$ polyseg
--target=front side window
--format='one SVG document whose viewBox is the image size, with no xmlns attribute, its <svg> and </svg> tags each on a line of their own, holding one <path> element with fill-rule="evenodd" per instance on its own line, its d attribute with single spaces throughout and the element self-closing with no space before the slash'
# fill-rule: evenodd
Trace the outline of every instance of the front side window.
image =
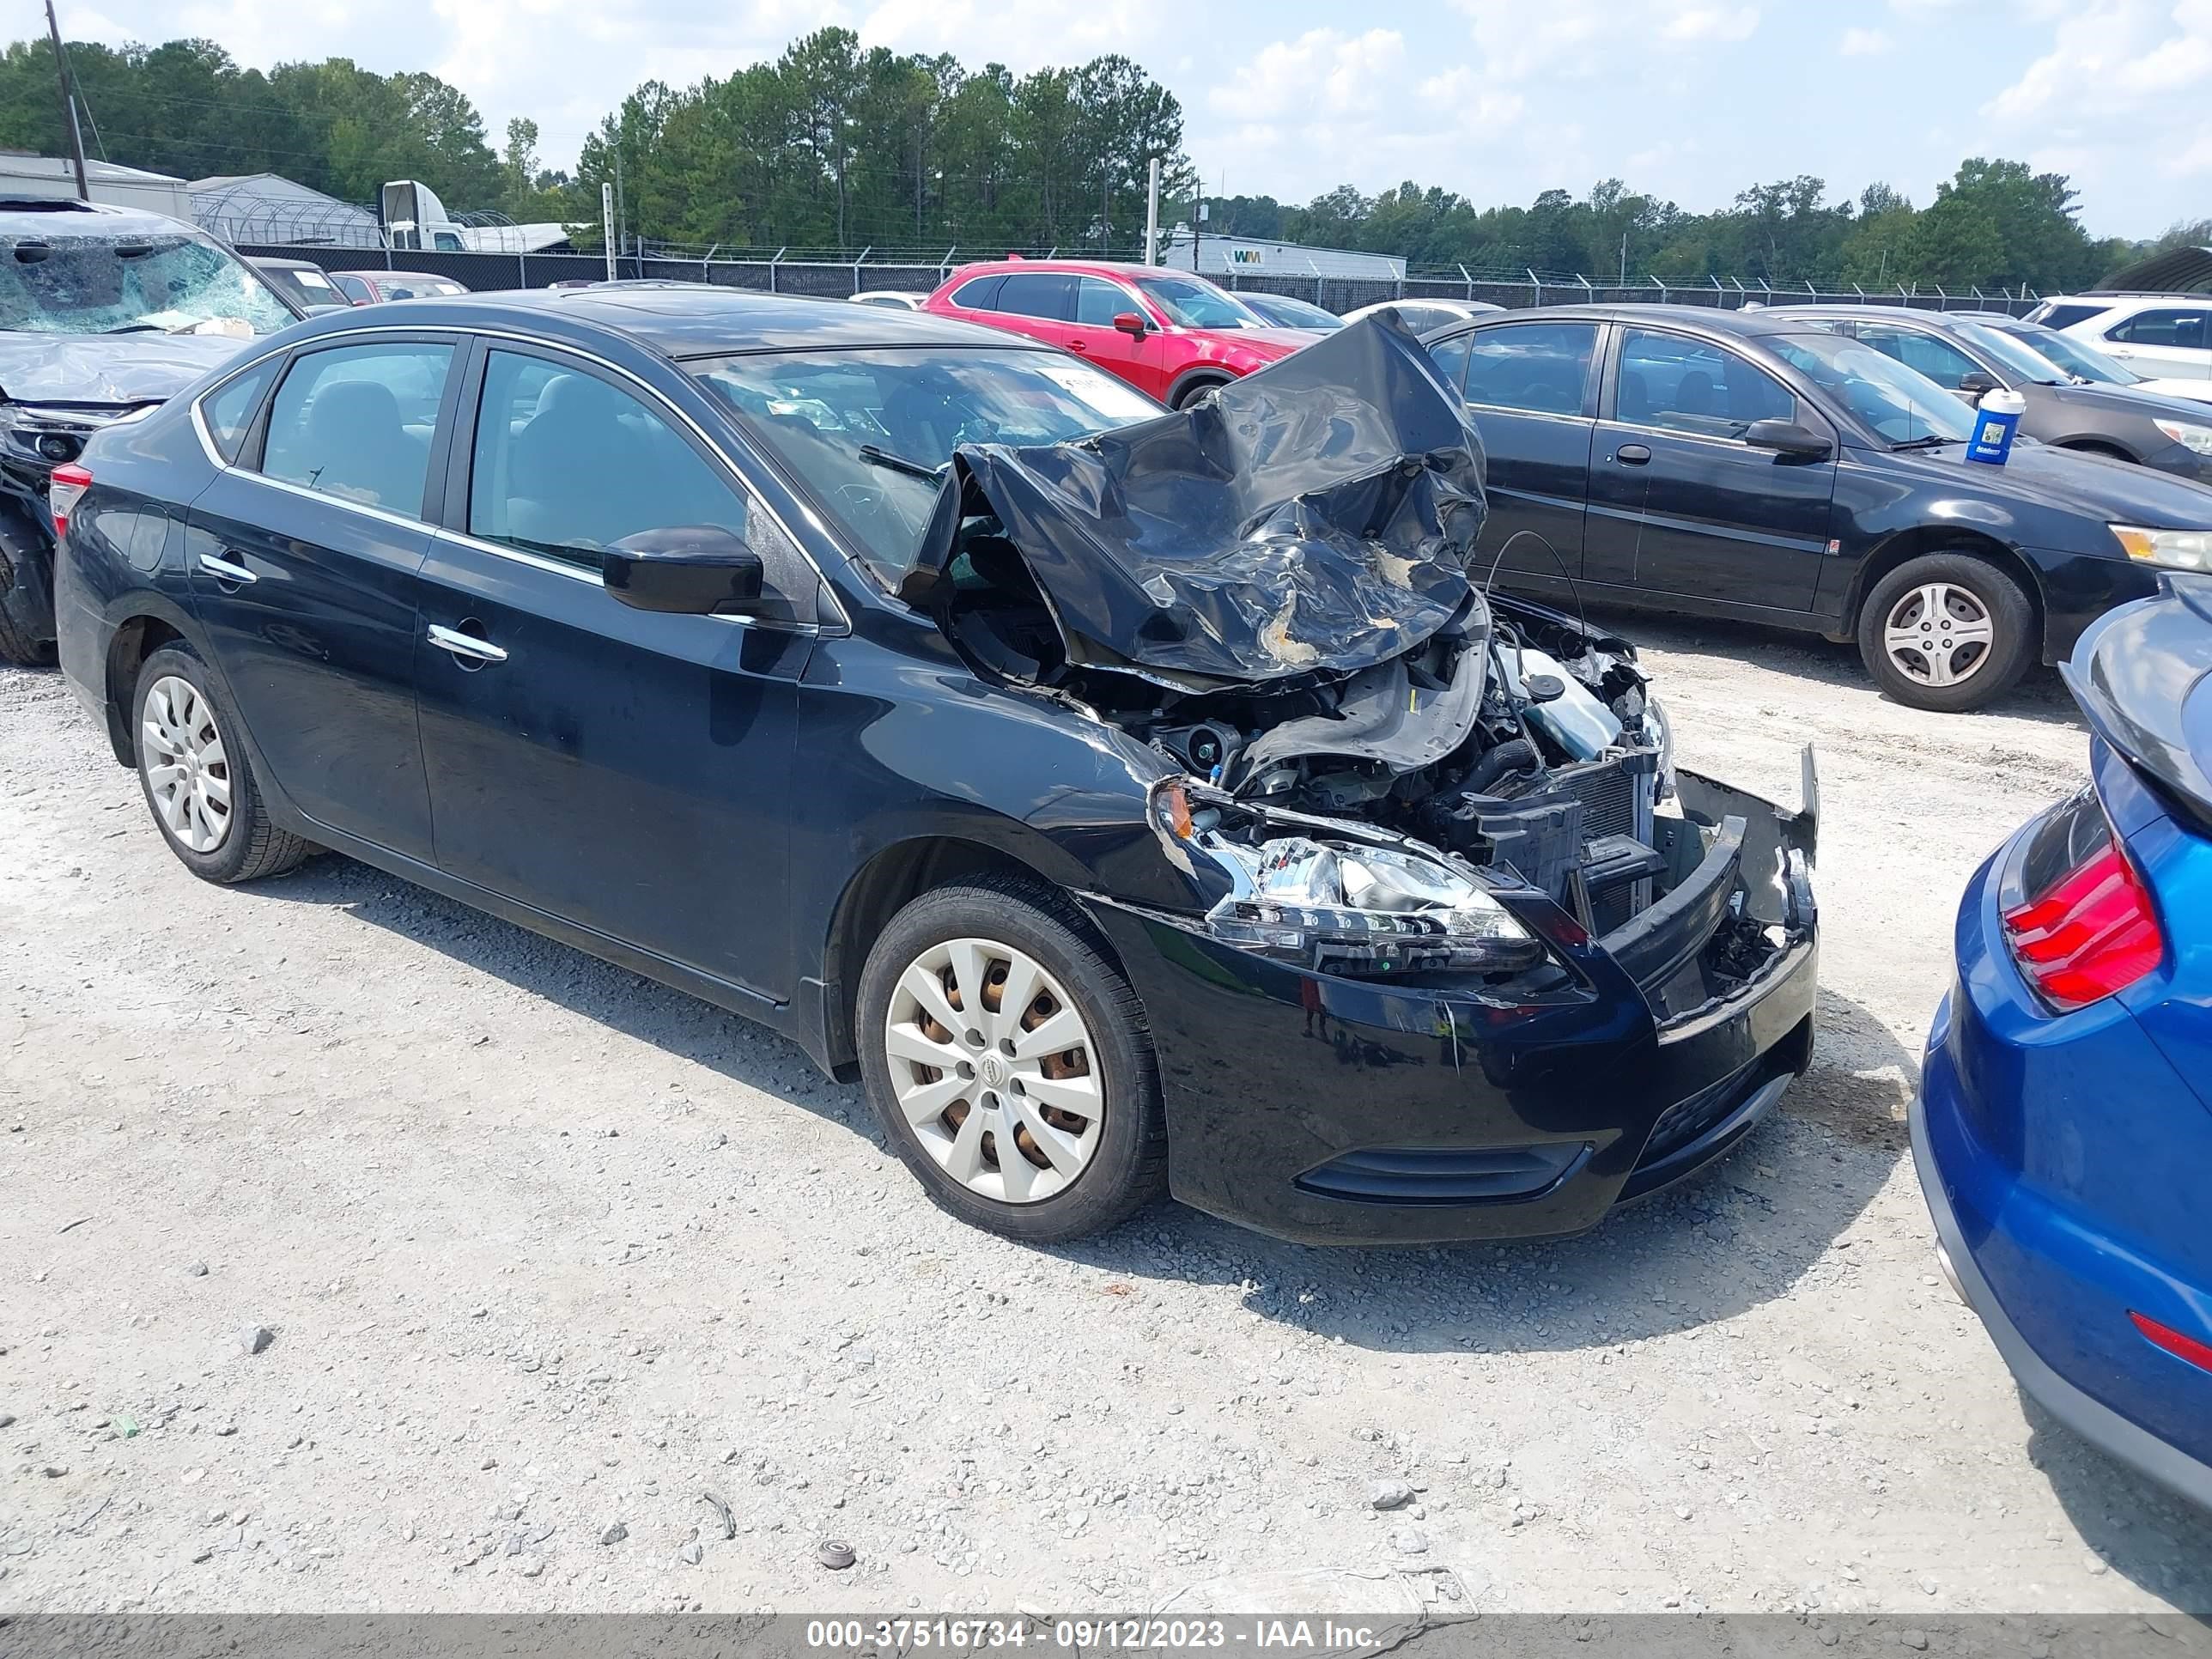
<svg viewBox="0 0 2212 1659">
<path fill-rule="evenodd" d="M 958 446 L 973 442 L 1031 446 L 1065 443 L 1161 414 L 1160 406 L 1103 370 L 1057 352 L 931 346 L 871 350 L 745 354 L 685 365 L 734 412 L 749 439 L 798 481 L 872 577 L 890 589 L 911 563 L 943 488 L 943 474 Z"/>
<path fill-rule="evenodd" d="M 1738 440 L 1753 422 L 1762 419 L 1794 420 L 1796 398 L 1777 380 L 1741 357 L 1708 342 L 1655 331 L 1629 329 L 1624 334 L 1616 392 L 1616 416 L 1620 421 L 1709 437 Z"/>
<path fill-rule="evenodd" d="M 141 237 L 63 235 L 0 239 L 0 329 L 47 334 L 213 333 L 265 335 L 295 321 L 295 313 L 260 277 L 227 249 L 205 237 L 179 232 Z"/>
<path fill-rule="evenodd" d="M 1963 350 L 1937 336 L 1917 330 L 1903 329 L 1885 324 L 1861 323 L 1856 329 L 1857 337 L 1864 343 L 1915 370 L 1949 390 L 1959 390 L 1968 375 L 1983 372 L 1978 363 Z"/>
<path fill-rule="evenodd" d="M 1005 277 L 994 307 L 1003 313 L 1023 315 L 1045 320 L 1072 321 L 1074 316 L 1076 278 L 1066 274 L 1041 272 L 1012 274 Z"/>
<path fill-rule="evenodd" d="M 2207 313 L 2174 309 L 2160 309 L 2142 312 L 2106 331 L 2106 338 L 2128 343 L 2158 348 L 2198 349 L 2207 348 Z"/>
<path fill-rule="evenodd" d="M 1594 323 L 1525 323 L 1480 329 L 1469 336 L 1464 397 L 1471 404 L 1502 409 L 1577 416 L 1583 411 L 1589 368 L 1595 354 L 1597 328 Z"/>
<path fill-rule="evenodd" d="M 305 354 L 293 362 L 271 404 L 261 472 L 343 500 L 420 517 L 436 420 L 453 353 L 449 345 L 410 342 L 338 348 Z"/>
<path fill-rule="evenodd" d="M 1172 322 L 1184 326 L 1208 329 L 1235 329 L 1266 325 L 1264 319 L 1230 293 L 1201 278 L 1192 276 L 1159 276 L 1138 278 L 1138 287 Z"/>
<path fill-rule="evenodd" d="M 1079 279 L 1076 319 L 1079 325 L 1111 327 L 1117 314 L 1139 312 L 1137 302 L 1116 284 L 1099 278 L 1085 276 Z"/>
<path fill-rule="evenodd" d="M 282 352 L 234 378 L 207 395 L 199 404 L 202 421 L 216 449 L 227 463 L 234 464 L 264 393 L 273 379 Z"/>
</svg>

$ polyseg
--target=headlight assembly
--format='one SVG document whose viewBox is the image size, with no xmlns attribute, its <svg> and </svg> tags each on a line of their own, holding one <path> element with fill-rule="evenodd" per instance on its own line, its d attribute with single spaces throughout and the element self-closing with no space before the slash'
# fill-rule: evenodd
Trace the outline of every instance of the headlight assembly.
<svg viewBox="0 0 2212 1659">
<path fill-rule="evenodd" d="M 2163 568 L 2192 572 L 2212 572 L 2212 529 L 2153 529 L 2115 525 L 2109 527 L 2130 559 Z"/>
<path fill-rule="evenodd" d="M 1322 972 L 1360 975 L 1431 971 L 1488 973 L 1519 969 L 1545 959 L 1545 947 L 1488 891 L 1441 861 L 1398 850 L 1287 836 L 1249 847 L 1211 836 L 1200 844 L 1231 872 L 1237 888 L 1209 913 L 1206 923 L 1212 935 L 1242 948 Z"/>
<path fill-rule="evenodd" d="M 2172 441 L 2181 444 L 2197 454 L 2212 456 L 2212 426 L 2160 419 L 2154 422 L 2157 428 Z"/>
</svg>

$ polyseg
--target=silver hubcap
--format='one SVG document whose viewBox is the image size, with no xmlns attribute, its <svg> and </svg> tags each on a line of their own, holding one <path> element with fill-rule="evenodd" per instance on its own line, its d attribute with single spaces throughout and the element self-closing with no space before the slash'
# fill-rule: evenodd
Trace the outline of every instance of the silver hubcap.
<svg viewBox="0 0 2212 1659">
<path fill-rule="evenodd" d="M 901 1110 L 925 1150 L 948 1174 L 980 1196 L 1010 1203 L 1038 1203 L 1066 1189 L 1097 1152 L 1103 1109 L 1101 1072 L 1091 1036 L 1063 987 L 1042 965 L 1014 947 L 987 939 L 959 939 L 933 945 L 901 975 L 887 1012 L 884 1036 L 893 1086 Z"/>
<path fill-rule="evenodd" d="M 141 738 L 141 762 L 154 805 L 166 828 L 179 844 L 197 854 L 212 853 L 224 842 L 232 822 L 231 772 L 210 702 L 188 681 L 167 675 L 154 683 L 143 703 Z"/>
<path fill-rule="evenodd" d="M 1910 678 L 1933 687 L 1952 686 L 1972 677 L 1988 661 L 1994 638 L 1994 625 L 1982 601 L 1967 588 L 1944 582 L 1934 582 L 1917 586 L 1898 599 L 1885 623 L 1884 643 L 1891 661 Z"/>
</svg>

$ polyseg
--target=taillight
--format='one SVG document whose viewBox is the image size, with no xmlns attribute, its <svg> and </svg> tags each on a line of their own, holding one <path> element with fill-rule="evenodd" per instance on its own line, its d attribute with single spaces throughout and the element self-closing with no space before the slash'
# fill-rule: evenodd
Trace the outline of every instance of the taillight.
<svg viewBox="0 0 2212 1659">
<path fill-rule="evenodd" d="M 2142 1336 L 2159 1347 L 2203 1370 L 2212 1372 L 2212 1345 L 2187 1335 L 2141 1313 L 2130 1310 L 2130 1318 Z"/>
<path fill-rule="evenodd" d="M 82 465 L 69 464 L 55 467 L 50 475 L 48 490 L 49 507 L 57 536 L 65 533 L 70 515 L 93 483 L 93 474 Z"/>
<path fill-rule="evenodd" d="M 2093 796 L 2086 793 L 2057 813 L 2038 836 L 2027 859 L 2033 878 L 2024 899 L 2002 916 L 2007 945 L 2023 974 L 2052 1007 L 2065 1012 L 2110 997 L 2156 969 L 2165 950 L 2154 902 Z"/>
</svg>

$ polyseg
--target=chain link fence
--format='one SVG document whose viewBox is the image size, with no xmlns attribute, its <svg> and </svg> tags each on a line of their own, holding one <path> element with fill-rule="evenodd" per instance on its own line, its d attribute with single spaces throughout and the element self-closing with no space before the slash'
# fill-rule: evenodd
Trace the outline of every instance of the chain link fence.
<svg viewBox="0 0 2212 1659">
<path fill-rule="evenodd" d="M 2024 313 L 2039 301 L 2024 287 L 2018 294 L 1897 288 L 1884 293 L 1859 288 L 1778 288 L 1710 277 L 1670 283 L 1656 276 L 1626 284 L 1529 273 L 1521 278 L 1414 276 L 1395 281 L 1236 272 L 1211 276 L 1231 289 L 1279 294 L 1310 301 L 1340 314 L 1375 302 L 1396 299 L 1437 298 L 1481 301 L 1510 308 L 1575 303 L 1662 302 L 1730 308 L 1815 303 L 1860 303 Z M 622 279 L 684 280 L 829 299 L 880 289 L 926 295 L 969 260 L 934 263 L 828 259 L 681 258 L 665 253 L 618 255 L 615 268 Z M 400 269 L 448 276 L 475 290 L 514 289 L 605 279 L 605 254 L 458 252 L 241 243 L 241 254 L 312 260 L 327 270 Z"/>
</svg>

